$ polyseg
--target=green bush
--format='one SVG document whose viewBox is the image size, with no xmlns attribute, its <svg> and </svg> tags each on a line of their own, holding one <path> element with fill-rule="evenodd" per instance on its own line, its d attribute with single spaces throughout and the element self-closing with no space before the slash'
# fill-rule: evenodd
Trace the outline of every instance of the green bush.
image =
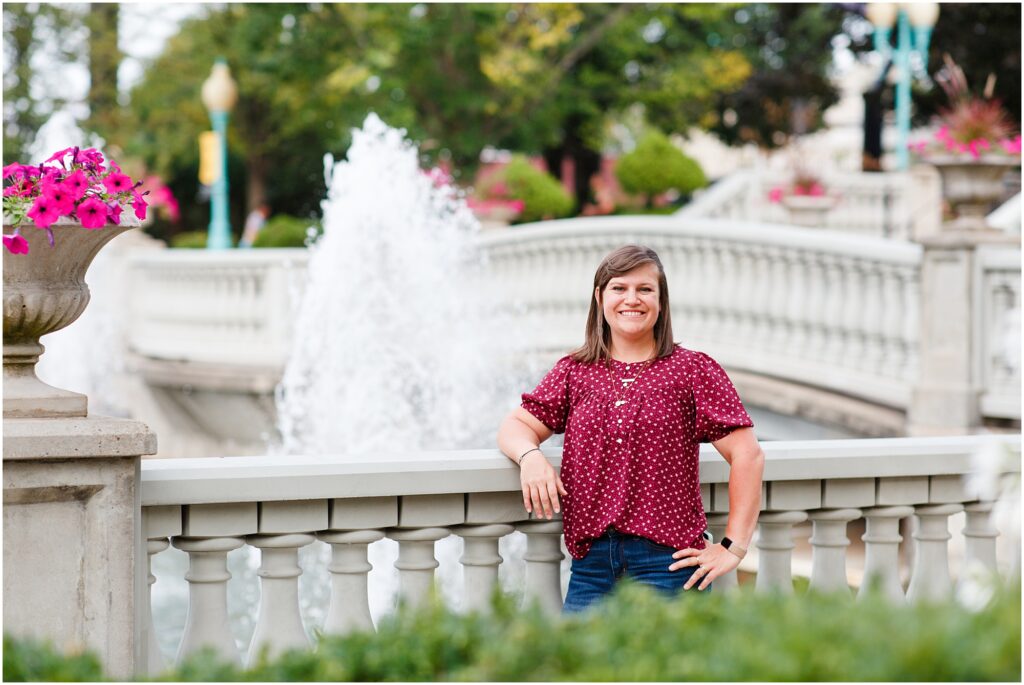
<svg viewBox="0 0 1024 685">
<path fill-rule="evenodd" d="M 66 682 L 99 681 L 103 679 L 101 665 L 97 657 L 91 653 L 65 654 L 59 651 L 49 642 L 26 639 L 15 639 L 5 634 L 3 640 L 3 680 L 16 682 L 35 681 Z"/>
<path fill-rule="evenodd" d="M 684 195 L 690 195 L 694 191 L 707 185 L 707 179 L 699 164 L 675 147 L 663 133 L 652 131 L 643 136 L 634 150 L 619 159 L 615 168 L 616 175 L 625 192 L 644 195 L 647 207 L 652 205 L 655 196 L 673 189 Z"/>
<path fill-rule="evenodd" d="M 562 620 L 546 618 L 536 607 L 520 612 L 509 597 L 497 597 L 490 615 L 459 616 L 435 602 L 416 612 L 400 612 L 381 621 L 377 632 L 322 638 L 317 651 L 291 652 L 277 659 L 259 658 L 249 671 L 217 661 L 209 653 L 195 656 L 160 679 L 179 681 L 249 680 L 266 681 L 653 681 L 1021 681 L 1021 624 L 1020 589 L 999 594 L 987 609 L 974 613 L 952 603 L 895 605 L 878 600 L 856 602 L 848 595 L 781 596 L 744 591 L 735 596 L 691 593 L 668 602 L 640 586 L 626 584 L 595 611 Z M 5 643 L 5 678 L 8 658 L 19 658 L 23 645 Z M 26 675 L 48 676 L 59 671 L 44 671 L 20 671 Z"/>
<path fill-rule="evenodd" d="M 313 227 L 318 235 L 323 231 L 316 220 L 301 218 L 285 214 L 278 214 L 269 219 L 258 234 L 252 246 L 258 248 L 297 248 L 305 247 L 309 228 Z"/>
<path fill-rule="evenodd" d="M 565 190 L 557 179 L 533 166 L 525 157 L 516 154 L 505 167 L 492 176 L 490 186 L 500 184 L 504 185 L 504 198 L 523 201 L 525 207 L 517 219 L 517 223 L 521 223 L 566 217 L 572 213 L 574 202 L 572 197 Z"/>
<path fill-rule="evenodd" d="M 188 231 L 176 234 L 171 237 L 170 244 L 171 248 L 202 249 L 206 247 L 207 239 L 207 231 Z"/>
</svg>

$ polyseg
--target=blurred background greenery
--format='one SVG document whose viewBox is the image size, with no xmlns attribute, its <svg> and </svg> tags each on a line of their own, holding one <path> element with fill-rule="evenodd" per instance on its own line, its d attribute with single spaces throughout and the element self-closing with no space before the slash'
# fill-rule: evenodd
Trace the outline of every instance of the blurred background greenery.
<svg viewBox="0 0 1024 685">
<path fill-rule="evenodd" d="M 208 194 L 198 182 L 198 135 L 210 125 L 198 92 L 216 56 L 226 57 L 240 91 L 228 131 L 232 224 L 238 233 L 248 212 L 266 200 L 276 213 L 315 219 L 324 195 L 323 155 L 344 156 L 353 129 L 372 111 L 419 143 L 425 166 L 441 164 L 463 185 L 475 178 L 485 149 L 507 150 L 541 159 L 555 176 L 562 176 L 563 160 L 573 161 L 572 204 L 565 212 L 550 193 L 544 196 L 556 209 L 536 216 L 574 215 L 596 199 L 590 181 L 605 153 L 617 151 L 613 127 L 632 124 L 636 140 L 648 131 L 685 135 L 694 129 L 712 132 L 727 144 L 776 148 L 823 126 L 822 112 L 837 101 L 834 54 L 838 48 L 860 57 L 870 50 L 871 34 L 860 3 L 818 4 L 723 3 L 709 4 L 369 4 L 291 3 L 198 5 L 155 57 L 144 61 L 141 78 L 119 91 L 117 78 L 125 57 L 120 4 L 4 4 L 4 163 L 37 161 L 26 157 L 42 124 L 58 109 L 79 104 L 78 124 L 135 167 L 162 178 L 181 202 L 182 221 L 160 218 L 147 229 L 160 238 L 206 226 Z M 980 92 L 990 73 L 996 76 L 995 93 L 1017 123 L 1020 119 L 1020 4 L 943 3 L 928 57 L 931 74 L 947 52 L 962 66 L 971 85 Z M 81 103 L 61 82 L 57 65 L 87 68 L 90 86 Z M 945 103 L 940 89 L 918 87 L 914 94 L 917 120 L 924 121 Z"/>
</svg>

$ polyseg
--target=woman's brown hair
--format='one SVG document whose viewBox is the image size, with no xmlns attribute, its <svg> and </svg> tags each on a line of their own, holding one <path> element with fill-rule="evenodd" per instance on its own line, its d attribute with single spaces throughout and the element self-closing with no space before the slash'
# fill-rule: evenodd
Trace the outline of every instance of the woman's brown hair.
<svg viewBox="0 0 1024 685">
<path fill-rule="evenodd" d="M 672 355 L 675 346 L 672 333 L 668 286 L 663 266 L 657 254 L 650 248 L 637 245 L 625 245 L 607 254 L 598 267 L 594 277 L 594 289 L 603 296 L 604 290 L 612 278 L 622 276 L 636 268 L 649 264 L 655 265 L 658 272 L 658 281 L 660 313 L 653 330 L 656 350 L 656 359 Z M 603 315 L 603 308 L 591 290 L 590 304 L 584 345 L 571 353 L 575 361 L 586 363 L 610 360 L 611 331 Z"/>
</svg>

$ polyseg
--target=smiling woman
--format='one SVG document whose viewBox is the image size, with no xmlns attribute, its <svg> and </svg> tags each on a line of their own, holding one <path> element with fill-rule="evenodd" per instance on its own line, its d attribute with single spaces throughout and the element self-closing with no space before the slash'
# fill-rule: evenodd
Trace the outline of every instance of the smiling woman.
<svg viewBox="0 0 1024 685">
<path fill-rule="evenodd" d="M 574 561 L 564 611 L 581 611 L 609 593 L 620 578 L 629 577 L 671 595 L 692 588 L 707 590 L 714 579 L 736 569 L 752 536 L 760 504 L 763 455 L 753 434 L 751 421 L 724 370 L 707 355 L 680 347 L 673 342 L 667 281 L 661 261 L 651 249 L 630 244 L 609 253 L 597 268 L 584 345 L 561 360 L 504 420 L 497 435 L 500 449 L 520 466 L 525 510 L 550 519 L 564 507 L 564 537 Z M 731 465 L 729 518 L 725 535 L 719 544 L 708 544 L 698 473 L 699 443 L 711 442 Z M 552 434 L 565 432 L 561 473 L 556 473 L 539 448 Z"/>
</svg>

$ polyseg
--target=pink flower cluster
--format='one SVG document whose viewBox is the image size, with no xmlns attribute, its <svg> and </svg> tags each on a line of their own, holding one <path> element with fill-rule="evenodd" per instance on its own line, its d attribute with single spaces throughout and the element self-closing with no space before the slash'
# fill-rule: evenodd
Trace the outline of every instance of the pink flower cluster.
<svg viewBox="0 0 1024 685">
<path fill-rule="evenodd" d="M 798 196 L 821 197 L 825 195 L 825 188 L 817 181 L 804 184 L 794 184 L 790 190 L 789 194 Z M 781 203 L 787 193 L 786 189 L 780 186 L 776 186 L 769 190 L 768 195 L 768 201 L 773 204 Z"/>
<path fill-rule="evenodd" d="M 101 229 L 109 223 L 119 224 L 123 207 L 130 203 L 135 214 L 140 220 L 145 218 L 147 210 L 146 192 L 139 192 L 138 185 L 112 161 L 106 167 L 103 155 L 97 150 L 74 147 L 58 151 L 38 167 L 13 163 L 3 168 L 3 208 L 5 223 L 9 222 L 17 227 L 12 235 L 3 237 L 4 246 L 15 255 L 28 253 L 28 243 L 19 232 L 21 225 L 29 219 L 36 228 L 46 230 L 50 246 L 54 244 L 51 226 L 61 217 L 74 216 L 85 229 Z"/>
<path fill-rule="evenodd" d="M 966 142 L 958 141 L 953 135 L 948 126 L 943 126 L 936 133 L 934 137 L 941 149 L 950 154 L 969 154 L 973 160 L 979 160 L 983 152 L 994 151 L 993 143 L 985 138 L 976 138 Z M 1005 138 L 998 140 L 998 144 L 1007 155 L 1021 155 L 1021 135 L 1017 134 L 1014 138 Z M 907 147 L 914 153 L 921 156 L 926 156 L 930 145 L 927 140 L 908 142 Z"/>
</svg>

